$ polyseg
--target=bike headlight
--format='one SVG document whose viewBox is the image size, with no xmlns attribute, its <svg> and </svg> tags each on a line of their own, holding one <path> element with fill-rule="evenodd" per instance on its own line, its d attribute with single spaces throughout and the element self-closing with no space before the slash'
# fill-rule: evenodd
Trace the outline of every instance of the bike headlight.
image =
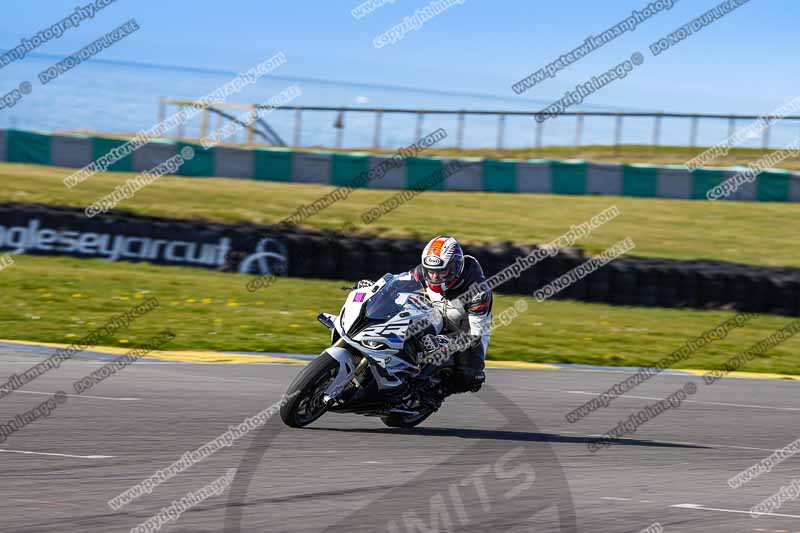
<svg viewBox="0 0 800 533">
<path fill-rule="evenodd" d="M 368 348 L 376 350 L 380 350 L 388 348 L 387 347 L 387 345 L 383 343 L 375 341 L 367 340 L 365 340 L 361 343 Z"/>
</svg>

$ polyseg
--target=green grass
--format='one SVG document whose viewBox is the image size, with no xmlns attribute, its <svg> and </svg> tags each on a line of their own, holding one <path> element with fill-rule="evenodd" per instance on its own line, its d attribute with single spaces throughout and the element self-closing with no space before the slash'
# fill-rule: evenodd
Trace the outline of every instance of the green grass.
<svg viewBox="0 0 800 533">
<path fill-rule="evenodd" d="M 800 229 L 800 203 L 718 202 L 647 199 L 627 197 L 540 195 L 467 192 L 426 192 L 370 225 L 361 222 L 360 214 L 390 197 L 396 191 L 359 189 L 345 200 L 338 202 L 302 223 L 307 226 L 323 229 L 338 229 L 351 221 L 359 232 L 391 237 L 410 236 L 426 240 L 438 233 L 450 232 L 467 242 L 484 243 L 508 240 L 523 243 L 542 243 L 553 239 L 612 205 L 618 205 L 622 215 L 576 244 L 596 254 L 629 235 L 634 239 L 637 255 L 683 259 L 713 259 L 774 266 L 800 266 L 800 247 L 796 244 Z M 118 208 L 138 213 L 184 219 L 200 219 L 224 222 L 246 221 L 267 224 L 277 222 L 290 215 L 302 204 L 309 204 L 334 188 L 327 186 L 216 178 L 163 177 L 120 204 Z M 0 164 L 0 201 L 35 202 L 84 207 L 110 192 L 134 174 L 118 173 L 98 174 L 73 189 L 66 189 L 61 180 L 74 170 L 34 165 Z"/>
<path fill-rule="evenodd" d="M 166 327 L 177 334 L 169 349 L 202 349 L 236 351 L 276 351 L 317 353 L 327 346 L 329 332 L 314 319 L 319 311 L 337 312 L 346 294 L 338 289 L 343 282 L 281 278 L 269 287 L 250 294 L 244 287 L 250 277 L 195 269 L 75 259 L 16 256 L 16 263 L 0 272 L 0 290 L 4 296 L 0 314 L 0 337 L 19 340 L 70 343 L 104 324 L 112 315 L 123 312 L 150 297 L 156 297 L 162 306 L 135 320 L 128 329 L 102 341 L 105 345 L 131 347 L 144 342 Z M 510 325 L 495 330 L 488 355 L 491 359 L 616 365 L 646 365 L 671 353 L 692 337 L 734 315 L 730 312 L 621 307 L 555 301 L 538 304 L 530 297 L 528 310 Z M 788 323 L 792 318 L 765 315 L 753 320 L 724 339 L 707 346 L 680 367 L 705 369 L 714 367 Z M 800 374 L 800 340 L 793 338 L 764 357 L 750 362 L 744 370 Z M 518 297 L 498 295 L 495 302 L 496 314 L 513 304 Z"/>
</svg>

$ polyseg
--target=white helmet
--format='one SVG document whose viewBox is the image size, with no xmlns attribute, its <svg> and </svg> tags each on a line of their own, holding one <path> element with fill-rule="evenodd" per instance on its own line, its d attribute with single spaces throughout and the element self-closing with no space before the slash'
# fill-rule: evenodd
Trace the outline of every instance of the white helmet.
<svg viewBox="0 0 800 533">
<path fill-rule="evenodd" d="M 451 236 L 443 235 L 434 238 L 427 244 L 422 253 L 421 265 L 427 286 L 432 290 L 440 293 L 455 286 L 459 281 L 464 269 L 464 254 L 457 240 Z"/>
</svg>

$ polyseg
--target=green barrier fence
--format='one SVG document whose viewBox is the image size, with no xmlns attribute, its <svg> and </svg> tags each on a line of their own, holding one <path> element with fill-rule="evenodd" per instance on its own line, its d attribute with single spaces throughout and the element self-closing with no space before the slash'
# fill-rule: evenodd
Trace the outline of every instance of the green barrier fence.
<svg viewBox="0 0 800 533">
<path fill-rule="evenodd" d="M 444 190 L 444 180 L 440 181 L 430 186 L 431 181 L 435 179 L 432 175 L 437 172 L 441 171 L 443 167 L 442 159 L 416 158 L 411 157 L 406 160 L 407 189 L 423 188 L 430 190 Z"/>
<path fill-rule="evenodd" d="M 110 153 L 113 150 L 126 144 L 127 140 L 98 137 L 91 137 L 92 147 L 92 157 L 95 161 Z M 133 172 L 133 154 L 125 156 L 108 167 L 108 171 L 121 172 Z"/>
<path fill-rule="evenodd" d="M 768 171 L 760 174 L 757 178 L 757 201 L 784 202 L 789 201 L 789 195 L 791 174 L 787 172 Z"/>
<path fill-rule="evenodd" d="M 714 188 L 727 179 L 725 171 L 705 169 L 697 169 L 692 172 L 692 199 L 706 200 L 708 191 Z"/>
<path fill-rule="evenodd" d="M 588 165 L 584 162 L 571 162 L 551 161 L 552 183 L 552 192 L 555 194 L 578 195 L 582 195 L 586 194 L 586 177 Z"/>
<path fill-rule="evenodd" d="M 253 175 L 254 179 L 261 181 L 271 181 L 288 182 L 292 181 L 292 152 L 287 150 L 278 150 L 256 149 L 254 156 L 254 168 Z"/>
<path fill-rule="evenodd" d="M 622 192 L 623 196 L 646 197 L 657 197 L 658 181 L 658 168 L 632 165 L 624 165 L 622 175 L 623 175 Z"/>
<path fill-rule="evenodd" d="M 331 184 L 337 186 L 352 186 L 357 177 L 362 173 L 369 170 L 369 156 L 365 154 L 346 154 L 334 153 L 332 157 L 331 180 Z M 364 180 L 364 186 L 368 183 Z"/>
<path fill-rule="evenodd" d="M 208 177 L 214 175 L 214 156 L 215 152 L 213 149 L 209 150 L 204 149 L 201 145 L 194 144 L 190 144 L 179 142 L 177 145 L 177 154 L 183 154 L 184 147 L 191 147 L 194 151 L 194 157 L 190 159 L 185 159 L 183 164 L 178 169 L 177 174 L 182 176 L 201 177 Z"/>
<path fill-rule="evenodd" d="M 484 191 L 495 192 L 504 192 L 513 193 L 517 191 L 516 170 L 516 163 L 512 161 L 483 160 L 482 186 Z"/>
<path fill-rule="evenodd" d="M 37 164 L 42 165 L 50 165 L 51 161 L 51 137 L 48 135 L 17 130 L 7 130 L 7 156 L 9 162 Z"/>
<path fill-rule="evenodd" d="M 545 194 L 586 195 L 590 176 L 592 191 L 618 191 L 620 177 L 623 196 L 706 199 L 707 192 L 741 169 L 722 169 L 706 168 L 688 171 L 679 166 L 618 165 L 619 173 L 605 165 L 593 165 L 577 160 L 562 161 L 544 160 L 535 176 L 525 162 L 512 160 L 464 159 L 464 163 L 470 163 L 469 170 L 446 185 L 445 180 L 435 181 L 436 173 L 442 171 L 446 159 L 438 157 L 413 157 L 405 159 L 404 170 L 404 187 L 408 189 L 453 190 L 477 190 L 500 193 L 516 193 L 521 189 Z M 330 184 L 336 186 L 350 186 L 359 175 L 368 171 L 373 155 L 361 153 L 314 152 L 312 157 L 301 157 L 311 153 L 284 149 L 252 149 L 252 169 L 248 168 L 249 162 L 242 165 L 242 156 L 233 148 L 204 150 L 200 145 L 155 138 L 151 143 L 173 145 L 177 152 L 189 145 L 196 151 L 194 158 L 185 162 L 176 173 L 181 176 L 208 177 L 215 175 L 215 169 L 237 168 L 235 177 L 265 181 L 289 182 L 296 180 Z M 123 139 L 77 136 L 69 142 L 54 142 L 50 135 L 10 129 L 0 136 L 0 159 L 4 153 L 8 162 L 49 165 L 55 162 L 65 166 L 82 165 L 90 143 L 92 159 L 97 160 L 129 142 Z M 786 171 L 772 170 L 760 173 L 755 184 L 746 184 L 730 199 L 776 202 L 800 202 L 800 175 Z M 113 163 L 107 170 L 118 172 L 134 172 L 134 153 Z M 140 148 L 147 153 L 144 160 L 149 165 L 160 159 L 166 151 L 152 150 L 155 146 Z M 83 157 L 75 151 L 79 137 L 87 151 Z M 236 163 L 229 161 L 225 157 L 237 157 Z M 531 180 L 540 184 L 531 188 Z M 613 184 L 601 180 L 616 180 Z"/>
</svg>

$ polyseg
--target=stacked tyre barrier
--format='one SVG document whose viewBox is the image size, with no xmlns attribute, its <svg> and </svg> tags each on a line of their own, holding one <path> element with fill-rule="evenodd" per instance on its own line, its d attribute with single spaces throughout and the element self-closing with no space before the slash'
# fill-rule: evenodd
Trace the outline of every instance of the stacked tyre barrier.
<svg viewBox="0 0 800 533">
<path fill-rule="evenodd" d="M 295 228 L 277 230 L 270 226 L 247 224 L 231 225 L 143 216 L 116 210 L 92 219 L 85 217 L 81 209 L 46 205 L 7 203 L 0 206 L 0 251 L 38 255 L 67 255 L 86 258 L 99 256 L 75 251 L 35 249 L 34 241 L 42 239 L 42 228 L 62 234 L 72 234 L 78 242 L 85 238 L 84 232 L 163 242 L 188 242 L 206 245 L 220 252 L 220 242 L 225 239 L 227 252 L 213 264 L 191 264 L 159 256 L 148 258 L 117 258 L 111 260 L 144 261 L 158 264 L 209 268 L 227 272 L 240 272 L 244 260 L 268 240 L 271 256 L 283 258 L 277 268 L 275 261 L 267 263 L 268 270 L 243 270 L 256 275 L 278 274 L 293 277 L 345 280 L 376 279 L 388 272 L 408 271 L 419 263 L 419 255 L 427 239 L 389 239 L 357 234 L 348 235 Z M 723 309 L 800 316 L 800 268 L 758 266 L 719 261 L 659 259 L 624 255 L 556 294 L 554 298 L 628 306 L 711 309 Z M 564 249 L 495 289 L 499 293 L 529 295 L 586 261 L 587 257 L 582 249 Z M 537 246 L 501 242 L 484 245 L 466 245 L 465 251 L 479 260 L 488 278 L 523 256 L 530 254 Z M 38 234 L 31 229 L 24 235 L 23 228 L 38 228 Z M 10 235 L 15 235 L 15 241 L 10 244 Z"/>
</svg>

